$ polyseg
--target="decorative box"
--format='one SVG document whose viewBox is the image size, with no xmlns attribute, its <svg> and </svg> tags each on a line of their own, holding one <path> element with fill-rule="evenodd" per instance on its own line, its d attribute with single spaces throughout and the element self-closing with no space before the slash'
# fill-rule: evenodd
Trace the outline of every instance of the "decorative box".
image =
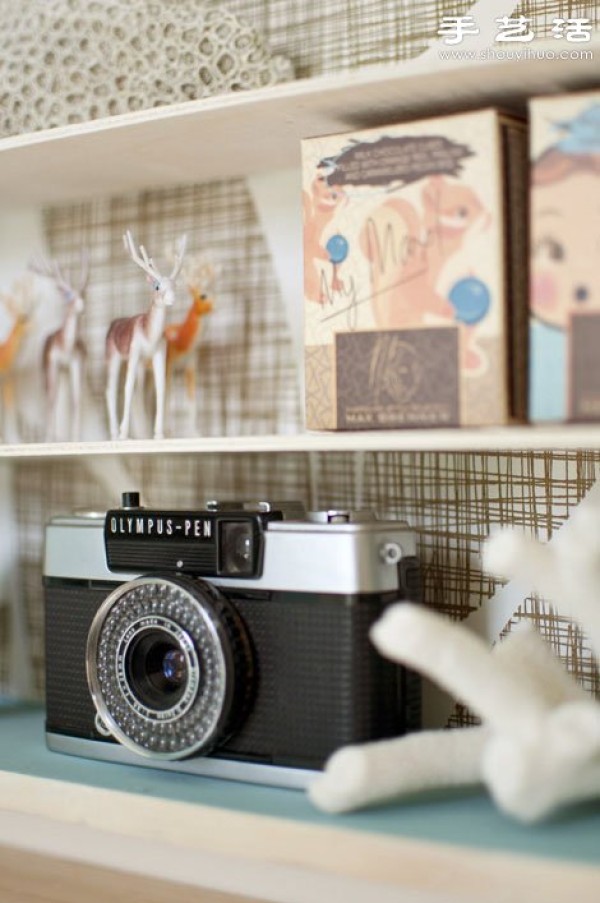
<svg viewBox="0 0 600 903">
<path fill-rule="evenodd" d="M 532 421 L 600 420 L 600 165 L 600 96 L 598 92 L 536 99 L 531 102 L 531 242 L 530 417 Z"/>
<path fill-rule="evenodd" d="M 308 429 L 355 429 L 503 424 L 525 412 L 527 308 L 525 217 L 527 160 L 525 127 L 521 121 L 488 110 L 304 140 L 303 147 L 304 273 L 305 305 L 306 416 Z"/>
</svg>

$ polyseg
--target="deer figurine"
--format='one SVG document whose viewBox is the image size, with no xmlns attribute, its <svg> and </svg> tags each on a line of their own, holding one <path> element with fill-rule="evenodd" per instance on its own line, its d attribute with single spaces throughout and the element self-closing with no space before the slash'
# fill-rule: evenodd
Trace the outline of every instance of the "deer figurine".
<svg viewBox="0 0 600 903">
<path fill-rule="evenodd" d="M 12 326 L 6 338 L 0 344 L 0 378 L 3 412 L 6 417 L 14 408 L 14 369 L 24 336 L 28 328 L 31 314 L 32 284 L 30 278 L 24 277 L 15 283 L 10 292 L 1 294 L 0 301 L 12 318 Z"/>
<path fill-rule="evenodd" d="M 215 268 L 204 256 L 200 255 L 187 260 L 182 270 L 182 279 L 191 298 L 191 302 L 184 321 L 168 325 L 165 329 L 165 337 L 167 345 L 167 385 L 169 385 L 174 367 L 183 363 L 187 395 L 190 405 L 194 405 L 196 390 L 196 370 L 195 353 L 202 331 L 202 318 L 213 311 L 213 301 L 206 296 L 213 285 L 216 273 Z"/>
<path fill-rule="evenodd" d="M 81 395 L 85 346 L 81 336 L 81 317 L 85 308 L 85 294 L 89 279 L 89 257 L 82 253 L 80 281 L 78 287 L 74 287 L 71 280 L 65 277 L 57 261 L 39 257 L 30 264 L 30 271 L 52 280 L 66 305 L 62 325 L 47 337 L 43 346 L 42 363 L 48 404 L 47 415 L 47 441 L 55 441 L 58 437 L 57 421 L 59 386 L 61 375 L 66 372 L 68 378 L 71 415 L 70 434 L 72 440 L 80 439 L 81 413 Z"/>
<path fill-rule="evenodd" d="M 169 276 L 162 276 L 142 244 L 137 251 L 129 229 L 123 237 L 124 245 L 131 258 L 145 273 L 153 291 L 151 306 L 146 312 L 127 318 L 116 319 L 110 324 L 106 338 L 106 361 L 108 370 L 106 396 L 111 439 L 124 439 L 128 437 L 133 394 L 140 365 L 149 360 L 153 370 L 156 404 L 154 438 L 163 438 L 166 359 L 164 334 L 166 309 L 174 303 L 176 281 L 182 267 L 187 237 L 182 235 L 177 245 L 173 267 Z M 125 382 L 123 415 L 119 426 L 117 417 L 117 399 L 120 369 L 123 362 L 127 363 Z"/>
</svg>

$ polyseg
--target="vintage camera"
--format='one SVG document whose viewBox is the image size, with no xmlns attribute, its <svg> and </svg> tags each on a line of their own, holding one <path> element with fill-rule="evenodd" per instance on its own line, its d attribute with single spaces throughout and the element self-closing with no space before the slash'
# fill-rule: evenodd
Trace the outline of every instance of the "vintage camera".
<svg viewBox="0 0 600 903">
<path fill-rule="evenodd" d="M 420 726 L 419 678 L 379 656 L 369 641 L 368 630 L 387 605 L 402 599 L 418 600 L 420 589 L 414 534 L 403 522 L 377 520 L 372 514 L 332 511 L 306 515 L 301 505 L 211 503 L 197 511 L 150 510 L 140 507 L 137 493 L 126 493 L 119 509 L 54 518 L 46 528 L 45 581 L 47 743 L 52 750 L 101 759 L 262 783 L 303 787 L 334 750 L 344 745 L 397 735 Z"/>
</svg>

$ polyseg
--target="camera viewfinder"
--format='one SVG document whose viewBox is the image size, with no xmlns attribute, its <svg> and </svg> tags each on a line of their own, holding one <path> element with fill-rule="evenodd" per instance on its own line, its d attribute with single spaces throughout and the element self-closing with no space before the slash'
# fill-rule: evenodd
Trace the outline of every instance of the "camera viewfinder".
<svg viewBox="0 0 600 903">
<path fill-rule="evenodd" d="M 222 520 L 219 524 L 219 575 L 226 576 L 251 577 L 255 575 L 258 539 L 253 520 L 247 519 L 245 520 Z"/>
</svg>

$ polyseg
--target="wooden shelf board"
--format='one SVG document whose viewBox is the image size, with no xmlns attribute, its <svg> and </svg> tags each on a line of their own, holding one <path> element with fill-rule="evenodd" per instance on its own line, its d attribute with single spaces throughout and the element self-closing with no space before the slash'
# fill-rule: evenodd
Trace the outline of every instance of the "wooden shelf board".
<svg viewBox="0 0 600 903">
<path fill-rule="evenodd" d="M 233 436 L 146 440 L 11 444 L 0 445 L 0 459 L 53 459 L 76 456 L 81 457 L 159 454 L 246 454 L 336 452 L 489 452 L 600 450 L 600 424 L 567 424 L 547 426 L 516 426 L 492 428 L 479 428 L 335 432 L 305 432 L 294 434 Z"/>
<path fill-rule="evenodd" d="M 482 791 L 424 794 L 405 803 L 335 818 L 315 811 L 303 793 L 97 762 L 47 752 L 43 740 L 43 715 L 40 710 L 0 710 L 0 843 L 11 839 L 19 847 L 17 816 L 35 829 L 23 841 L 40 853 L 51 852 L 52 836 L 69 829 L 73 844 L 68 852 L 76 859 L 110 854 L 100 864 L 117 867 L 116 856 L 134 863 L 136 851 L 145 847 L 146 872 L 171 879 L 170 860 L 188 868 L 179 872 L 181 880 L 195 879 L 232 892 L 262 895 L 266 878 L 276 876 L 281 889 L 277 900 L 364 899 L 389 902 L 401 888 L 413 899 L 495 903 L 512 897 L 534 903 L 592 898 L 600 880 L 600 851 L 596 842 L 600 825 L 600 804 L 575 809 L 550 825 L 523 827 L 500 815 Z M 347 888 L 353 882 L 363 889 L 371 883 L 369 896 L 335 896 L 336 881 Z M 220 868 L 227 864 L 227 884 L 220 884 L 214 857 Z M 303 878 L 309 891 L 302 897 L 296 883 Z M 92 850 L 86 846 L 86 836 L 95 839 Z M 188 854 L 183 864 L 176 855 Z"/>
<path fill-rule="evenodd" d="M 0 195 L 5 205 L 47 204 L 136 191 L 146 188 L 208 181 L 300 165 L 300 138 L 492 105 L 523 113 L 528 96 L 582 89 L 598 84 L 598 69 L 595 59 L 558 60 L 550 59 L 443 61 L 430 55 L 405 62 L 295 81 L 268 88 L 213 97 L 7 138 L 0 140 Z M 556 43 L 539 42 L 534 49 L 556 53 Z M 598 58 L 600 44 L 597 40 L 585 45 Z"/>
</svg>

